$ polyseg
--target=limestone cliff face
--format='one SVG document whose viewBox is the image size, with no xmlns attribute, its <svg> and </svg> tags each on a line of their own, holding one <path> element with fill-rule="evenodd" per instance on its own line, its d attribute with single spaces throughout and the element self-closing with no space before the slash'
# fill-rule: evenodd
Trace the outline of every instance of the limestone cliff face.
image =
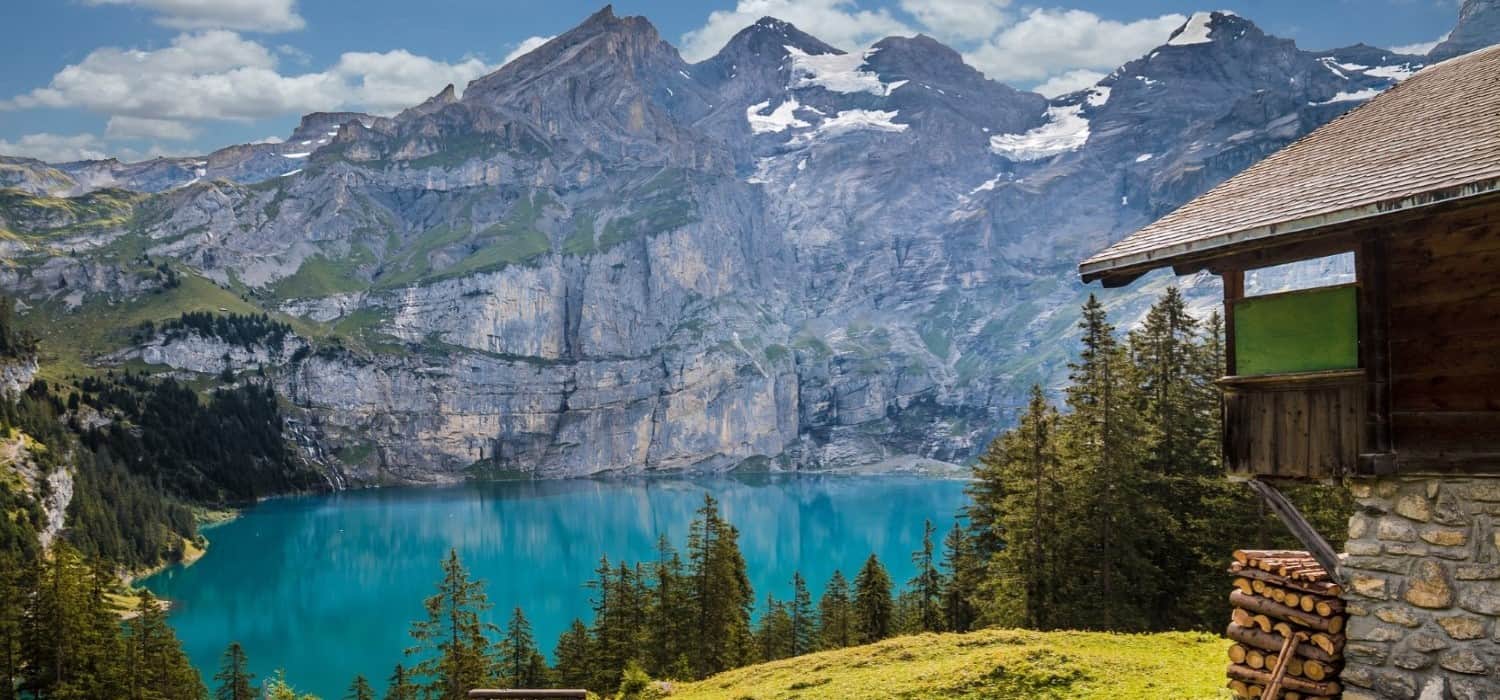
<svg viewBox="0 0 1500 700">
<path fill-rule="evenodd" d="M 444 481 L 499 472 L 557 476 L 658 470 L 894 468 L 920 460 L 964 462 L 1008 421 L 1032 382 L 1052 386 L 1065 371 L 1077 305 L 1087 293 L 1072 272 L 1077 261 L 1418 70 L 1426 59 L 1363 46 L 1309 53 L 1228 13 L 1199 13 L 1156 49 L 1085 90 L 1051 99 L 992 82 L 931 37 L 891 37 L 848 55 L 776 19 L 746 27 L 714 58 L 691 66 L 642 18 L 617 17 L 608 9 L 461 91 L 450 88 L 390 119 L 353 114 L 310 115 L 285 145 L 235 147 L 206 158 L 206 176 L 129 205 L 131 213 L 84 225 L 70 212 L 14 218 L 48 235 L 0 239 L 16 266 L 0 266 L 0 285 L 49 313 L 120 308 L 178 294 L 161 267 L 214 281 L 247 305 L 287 315 L 306 336 L 274 350 L 190 337 L 113 350 L 95 361 L 140 360 L 186 372 L 261 369 L 292 404 L 290 429 L 299 445 L 349 481 Z M 1152 277 L 1131 292 L 1105 296 L 1118 320 L 1134 319 L 1166 281 Z M 1216 291 L 1203 279 L 1188 279 L 1190 298 L 1205 306 Z M 16 179 L 40 187 L 51 175 L 30 164 Z"/>
</svg>

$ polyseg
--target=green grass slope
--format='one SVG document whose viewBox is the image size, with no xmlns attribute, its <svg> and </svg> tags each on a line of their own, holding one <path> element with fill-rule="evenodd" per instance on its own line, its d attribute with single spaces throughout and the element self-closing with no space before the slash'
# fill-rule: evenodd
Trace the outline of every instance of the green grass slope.
<svg viewBox="0 0 1500 700">
<path fill-rule="evenodd" d="M 1226 642 L 1210 634 L 1182 632 L 1140 635 L 1081 632 L 1040 632 L 1017 630 L 987 630 L 966 634 L 927 634 L 897 638 L 874 644 L 777 661 L 730 671 L 696 683 L 676 685 L 668 696 L 673 700 L 869 699 L 896 698 L 1191 700 L 1227 698 L 1224 676 Z"/>
</svg>

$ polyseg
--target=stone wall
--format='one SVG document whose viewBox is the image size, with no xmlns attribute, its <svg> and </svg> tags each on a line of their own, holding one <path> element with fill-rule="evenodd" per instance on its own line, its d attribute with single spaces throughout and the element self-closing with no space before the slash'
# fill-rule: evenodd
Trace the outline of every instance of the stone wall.
<svg viewBox="0 0 1500 700">
<path fill-rule="evenodd" d="M 1429 700 L 1479 700 L 1500 697 L 1500 534 L 1494 525 L 1500 520 L 1500 478 L 1466 477 L 1392 477 L 1355 483 L 1350 487 L 1361 509 L 1350 518 L 1343 573 L 1348 589 L 1347 664 L 1342 676 L 1346 700 L 1389 698 Z"/>
</svg>

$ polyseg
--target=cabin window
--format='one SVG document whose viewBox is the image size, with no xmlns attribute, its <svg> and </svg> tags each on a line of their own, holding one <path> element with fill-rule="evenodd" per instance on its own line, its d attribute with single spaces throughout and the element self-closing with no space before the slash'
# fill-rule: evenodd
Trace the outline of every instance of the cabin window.
<svg viewBox="0 0 1500 700">
<path fill-rule="evenodd" d="M 1245 272 L 1245 285 L 1248 295 L 1233 301 L 1235 360 L 1234 375 L 1256 376 L 1353 369 L 1359 368 L 1358 343 L 1358 297 L 1352 252 Z"/>
<path fill-rule="evenodd" d="M 1245 295 L 1255 296 L 1355 283 L 1356 279 L 1354 253 L 1348 252 L 1333 255 L 1245 271 Z"/>
</svg>

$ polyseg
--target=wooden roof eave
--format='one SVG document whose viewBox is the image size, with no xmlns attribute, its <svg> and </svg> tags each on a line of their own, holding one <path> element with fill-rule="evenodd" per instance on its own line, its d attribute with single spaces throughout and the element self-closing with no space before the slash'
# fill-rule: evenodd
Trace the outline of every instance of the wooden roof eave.
<svg viewBox="0 0 1500 700">
<path fill-rule="evenodd" d="M 1204 269 L 1247 269 L 1255 266 L 1243 264 L 1227 265 L 1217 263 L 1259 252 L 1259 267 L 1329 255 L 1351 244 L 1346 240 L 1337 240 L 1339 232 L 1347 232 L 1371 219 L 1420 210 L 1430 207 L 1500 193 L 1500 176 L 1465 184 L 1377 201 L 1362 205 L 1251 228 L 1237 230 L 1117 257 L 1086 260 L 1078 266 L 1084 283 L 1100 280 L 1105 287 L 1121 287 L 1156 269 L 1171 266 L 1177 275 L 1189 274 Z M 1272 250 L 1299 251 L 1275 256 Z"/>
</svg>

